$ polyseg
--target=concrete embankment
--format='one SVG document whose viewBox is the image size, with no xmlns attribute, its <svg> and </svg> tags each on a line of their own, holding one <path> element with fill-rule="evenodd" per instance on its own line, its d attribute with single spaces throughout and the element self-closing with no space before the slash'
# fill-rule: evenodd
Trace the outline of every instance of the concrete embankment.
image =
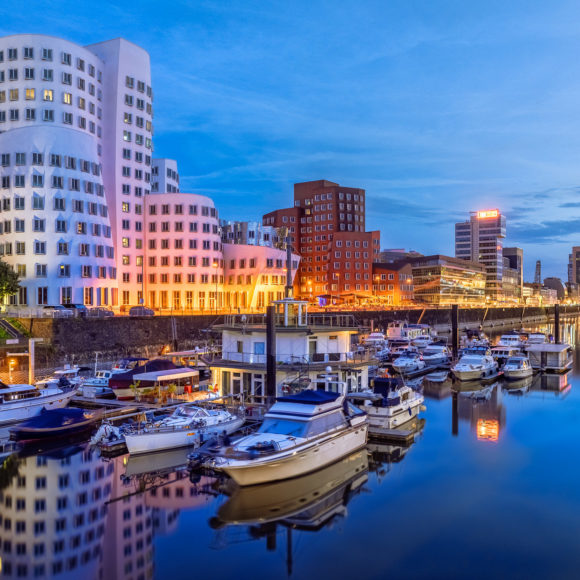
<svg viewBox="0 0 580 580">
<path fill-rule="evenodd" d="M 37 346 L 38 363 L 48 365 L 54 361 L 62 361 L 73 357 L 76 362 L 94 362 L 95 352 L 99 352 L 100 360 L 113 359 L 129 355 L 155 355 L 166 344 L 172 348 L 187 349 L 205 343 L 219 341 L 219 336 L 207 331 L 213 324 L 222 322 L 224 317 L 213 315 L 190 315 L 184 316 L 157 316 L 149 318 L 114 317 L 99 319 L 25 319 L 18 319 L 22 326 L 32 337 L 44 339 Z M 459 330 L 479 328 L 481 324 L 485 330 L 493 328 L 519 328 L 547 324 L 553 319 L 554 307 L 519 307 L 515 308 L 459 308 Z M 362 327 L 386 328 L 389 322 L 403 320 L 413 323 L 419 322 L 431 325 L 439 332 L 450 331 L 450 309 L 405 309 L 382 311 L 361 311 L 343 312 L 353 315 Z M 580 314 L 580 306 L 560 306 L 561 320 Z"/>
</svg>

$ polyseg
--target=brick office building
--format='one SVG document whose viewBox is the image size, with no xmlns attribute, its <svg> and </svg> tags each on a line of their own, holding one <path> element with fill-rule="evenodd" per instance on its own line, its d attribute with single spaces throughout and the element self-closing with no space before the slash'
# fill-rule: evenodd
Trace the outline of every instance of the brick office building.
<svg viewBox="0 0 580 580">
<path fill-rule="evenodd" d="M 302 258 L 295 286 L 296 295 L 305 298 L 313 298 L 317 296 L 327 296 L 336 299 L 372 297 L 372 265 L 377 259 L 380 248 L 380 232 L 365 232 L 365 189 L 347 188 L 326 180 L 308 182 L 294 184 L 294 207 L 273 211 L 263 216 L 263 225 L 286 229 L 294 249 Z"/>
</svg>

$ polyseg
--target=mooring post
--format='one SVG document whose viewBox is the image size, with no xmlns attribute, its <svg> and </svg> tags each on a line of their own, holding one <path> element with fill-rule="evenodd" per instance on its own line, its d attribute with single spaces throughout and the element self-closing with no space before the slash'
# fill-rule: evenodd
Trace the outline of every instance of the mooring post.
<svg viewBox="0 0 580 580">
<path fill-rule="evenodd" d="M 458 395 L 457 391 L 453 391 L 452 396 L 452 435 L 457 437 L 458 433 Z"/>
<path fill-rule="evenodd" d="M 266 322 L 266 390 L 267 404 L 268 408 L 274 403 L 276 396 L 276 340 L 275 317 L 275 306 L 271 305 L 267 307 Z"/>
<path fill-rule="evenodd" d="M 452 348 L 453 360 L 457 360 L 458 356 L 458 304 L 453 304 L 451 311 L 451 321 L 452 343 Z"/>
<path fill-rule="evenodd" d="M 559 304 L 555 304 L 554 307 L 554 339 L 556 344 L 560 344 L 560 317 Z"/>
</svg>

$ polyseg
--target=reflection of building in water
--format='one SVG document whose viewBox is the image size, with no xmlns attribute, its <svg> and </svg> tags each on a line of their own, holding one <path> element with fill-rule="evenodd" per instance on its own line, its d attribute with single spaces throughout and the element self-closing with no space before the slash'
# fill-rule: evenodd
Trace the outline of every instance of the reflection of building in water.
<svg viewBox="0 0 580 580">
<path fill-rule="evenodd" d="M 106 537 L 104 549 L 103 574 L 104 579 L 122 578 L 126 580 L 153 579 L 153 529 L 151 508 L 146 505 L 145 495 L 141 493 L 135 480 L 123 477 L 127 455 L 112 459 L 109 465 L 114 465 L 115 478 L 114 476 L 106 526 Z"/>
<path fill-rule="evenodd" d="M 571 385 L 569 382 L 569 372 L 565 372 L 567 373 L 559 374 L 543 373 L 534 377 L 530 390 L 533 391 L 546 391 L 551 392 L 556 396 L 563 396 L 568 394 L 571 389 Z"/>
<path fill-rule="evenodd" d="M 103 464 L 94 452 L 76 447 L 56 454 L 21 458 L 16 465 L 11 460 L 4 467 L 5 475 L 7 466 L 14 466 L 13 475 L 0 493 L 0 527 L 1 531 L 0 554 L 3 576 L 22 578 L 44 578 L 48 577 L 93 579 L 99 578 L 104 545 L 106 509 L 105 504 L 111 493 L 113 474 L 112 466 Z"/>
<path fill-rule="evenodd" d="M 480 440 L 497 441 L 506 423 L 506 411 L 502 401 L 502 391 L 498 383 L 474 391 L 468 391 L 460 392 L 453 400 L 457 407 L 457 414 L 458 418 L 469 422 L 478 439 Z"/>
</svg>

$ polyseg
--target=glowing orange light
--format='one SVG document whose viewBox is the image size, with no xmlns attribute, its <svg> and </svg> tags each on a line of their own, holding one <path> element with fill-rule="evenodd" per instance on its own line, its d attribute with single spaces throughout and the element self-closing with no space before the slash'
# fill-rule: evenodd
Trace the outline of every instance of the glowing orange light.
<svg viewBox="0 0 580 580">
<path fill-rule="evenodd" d="M 478 419 L 477 424 L 477 436 L 478 440 L 498 441 L 499 435 L 499 422 L 496 420 L 492 420 Z"/>
<path fill-rule="evenodd" d="M 494 218 L 499 216 L 499 210 L 495 209 L 496 210 L 490 210 L 478 211 L 477 214 L 477 218 L 480 219 Z"/>
</svg>

